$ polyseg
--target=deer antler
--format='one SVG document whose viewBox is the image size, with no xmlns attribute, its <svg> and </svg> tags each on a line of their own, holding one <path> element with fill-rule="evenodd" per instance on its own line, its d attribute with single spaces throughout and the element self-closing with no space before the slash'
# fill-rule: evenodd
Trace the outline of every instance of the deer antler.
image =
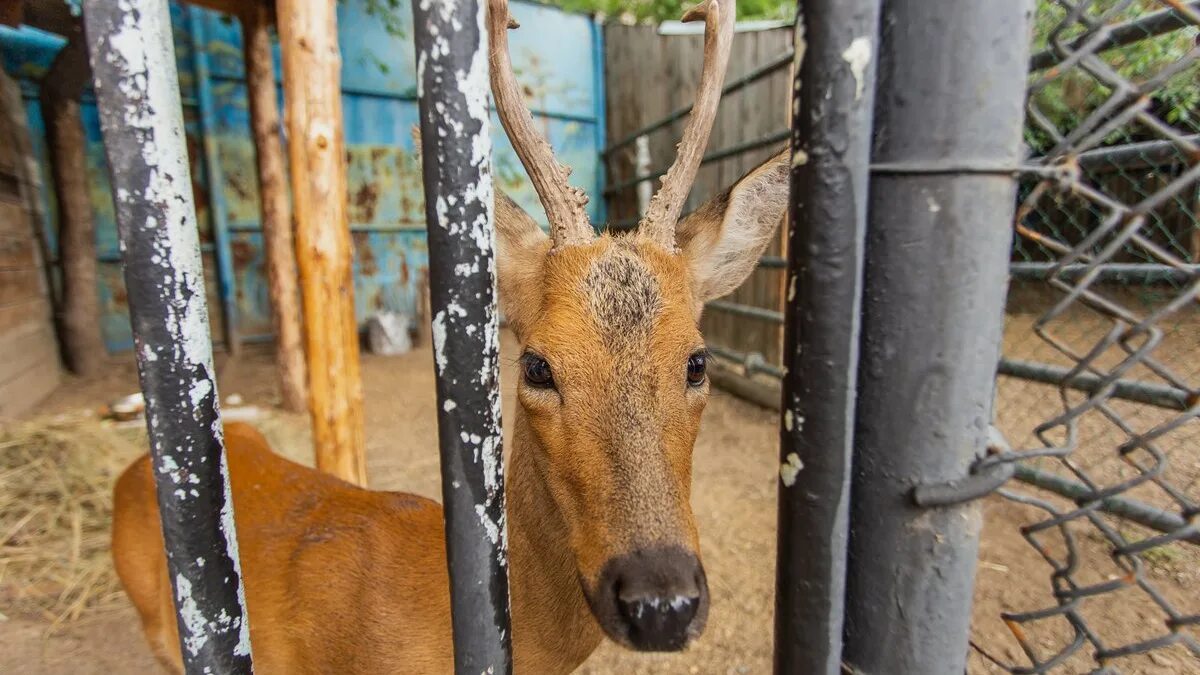
<svg viewBox="0 0 1200 675">
<path fill-rule="evenodd" d="M 704 59 L 698 92 L 674 162 L 664 177 L 660 188 L 650 202 L 639 224 L 639 232 L 670 251 L 675 250 L 674 229 L 685 201 L 697 174 L 712 128 L 720 99 L 732 41 L 736 16 L 735 0 L 707 0 L 684 14 L 683 22 L 705 20 Z"/>
<path fill-rule="evenodd" d="M 525 103 L 513 72 L 508 46 L 507 29 L 519 27 L 509 16 L 507 0 L 489 0 L 488 28 L 491 54 L 490 77 L 499 117 L 541 200 L 549 221 L 554 248 L 589 243 L 593 238 L 593 230 L 585 210 L 589 198 L 582 190 L 568 184 L 569 168 L 558 163 L 547 140 L 536 130 L 532 116 Z"/>
</svg>

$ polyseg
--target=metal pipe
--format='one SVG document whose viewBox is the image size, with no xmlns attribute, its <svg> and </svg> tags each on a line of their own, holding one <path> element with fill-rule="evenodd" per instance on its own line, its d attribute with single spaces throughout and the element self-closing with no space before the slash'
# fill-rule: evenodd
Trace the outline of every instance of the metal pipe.
<svg viewBox="0 0 1200 675">
<path fill-rule="evenodd" d="M 717 345 L 710 344 L 706 347 L 712 354 L 729 361 L 739 364 L 743 368 L 745 377 L 758 373 L 762 373 L 777 379 L 783 378 L 784 372 L 783 367 L 767 362 L 763 356 L 757 352 L 745 353 Z"/>
<path fill-rule="evenodd" d="M 938 173 L 895 171 L 873 173 L 870 188 L 854 462 L 846 602 L 845 663 L 852 672 L 903 674 L 964 673 L 981 515 L 977 501 L 919 508 L 912 499 L 914 487 L 961 481 L 984 453 L 1003 324 L 1003 313 L 1017 184 L 1011 173 L 953 171 Z M 880 65 L 876 89 L 873 164 L 899 167 L 961 162 L 1000 167 L 1016 165 L 1020 152 L 1032 0 L 885 0 L 881 20 L 881 45 L 872 54 Z"/>
<path fill-rule="evenodd" d="M 1094 394 L 1103 388 L 1103 379 L 1096 375 L 1085 373 L 1079 374 L 1068 380 L 1071 370 L 1048 364 L 1023 361 L 1001 358 L 997 368 L 997 374 L 1063 387 Z M 1178 388 L 1131 380 L 1120 379 L 1113 382 L 1113 389 L 1106 397 L 1126 400 L 1178 411 L 1186 410 L 1197 401 L 1198 395 Z"/>
<path fill-rule="evenodd" d="M 784 314 L 781 312 L 728 301 L 719 300 L 706 303 L 704 307 L 729 313 L 739 316 L 780 324 L 784 322 Z"/>
<path fill-rule="evenodd" d="M 1115 48 L 1132 44 L 1193 25 L 1187 18 L 1175 9 L 1170 8 L 1161 10 L 1132 21 L 1109 26 L 1110 36 L 1096 47 L 1095 53 L 1100 53 Z M 1033 72 L 1049 68 L 1063 61 L 1063 57 L 1059 56 L 1053 49 L 1049 48 L 1034 55 L 1030 60 L 1028 70 Z M 1095 35 L 1090 31 L 1073 42 L 1070 48 L 1077 48 Z M 1183 5 L 1195 11 L 1200 11 L 1200 0 Z"/>
<path fill-rule="evenodd" d="M 722 97 L 735 92 L 785 67 L 793 61 L 793 51 L 789 49 L 742 76 L 727 83 L 722 90 Z M 692 109 L 693 105 L 687 105 L 652 123 L 637 130 L 609 146 L 601 153 L 602 159 L 610 158 L 615 151 L 635 142 L 638 137 L 657 131 L 686 116 Z"/>
<path fill-rule="evenodd" d="M 216 115 L 203 17 L 201 7 L 192 5 L 187 8 L 192 41 L 192 53 L 198 103 L 198 115 L 203 143 L 213 237 L 215 243 L 217 283 L 221 305 L 224 342 L 228 353 L 235 355 L 240 351 L 236 294 L 236 279 L 225 195 L 225 187 L 217 142 Z"/>
<path fill-rule="evenodd" d="M 1188 153 L 1178 142 L 1170 140 L 1158 140 L 1132 143 L 1088 150 L 1078 154 L 1076 159 L 1081 169 L 1090 170 L 1107 167 L 1126 169 L 1143 167 L 1152 168 L 1162 168 L 1176 164 L 1185 165 L 1189 160 Z M 1183 135 L 1183 140 L 1193 143 L 1200 143 L 1200 134 Z"/>
<path fill-rule="evenodd" d="M 775 132 L 707 154 L 701 159 L 701 165 L 718 161 L 747 152 L 771 145 L 784 142 L 790 137 L 790 132 L 786 130 Z M 640 183 L 657 179 L 665 175 L 669 167 L 661 167 L 653 172 L 621 181 L 606 189 L 603 194 L 607 197 Z"/>
<path fill-rule="evenodd" d="M 860 321 L 875 79 L 874 54 L 877 43 L 880 0 L 798 0 L 791 133 L 792 161 L 788 243 L 780 431 L 774 656 L 776 674 L 806 673 L 838 675 L 842 670 L 850 486 L 859 355 Z"/>
<path fill-rule="evenodd" d="M 1139 501 L 1117 496 L 1102 499 L 1097 510 L 1114 515 L 1165 534 L 1170 534 L 1188 528 L 1188 523 L 1180 515 L 1159 509 Z M 1030 467 L 1018 462 L 1016 464 L 1014 477 L 1023 482 L 1044 489 L 1073 500 L 1078 504 L 1088 503 L 1094 493 L 1086 485 Z M 1191 533 L 1180 539 L 1193 544 L 1200 544 L 1200 533 Z"/>
<path fill-rule="evenodd" d="M 109 163 L 140 382 L 146 401 L 146 416 L 159 510 L 185 671 L 190 675 L 252 672 L 250 642 L 213 364 L 203 272 L 167 4 L 165 0 L 85 0 L 84 13 L 105 148 Z"/>
<path fill-rule="evenodd" d="M 455 669 L 460 675 L 507 674 L 512 672 L 510 615 L 499 382 L 499 327 L 495 299 L 493 193 L 489 115 L 485 103 L 489 99 L 488 58 L 484 3 L 479 0 L 462 0 L 456 3 L 413 3 L 415 39 L 419 76 L 423 171 L 428 237 L 432 324 L 438 405 L 438 422 L 454 647 Z"/>
<path fill-rule="evenodd" d="M 1200 275 L 1200 265 L 1191 265 L 1181 268 L 1169 265 L 1136 263 L 1104 263 L 1099 266 L 1097 281 L 1143 284 L 1164 282 L 1182 285 L 1188 283 Z M 1044 280 L 1052 277 L 1060 277 L 1069 281 L 1076 280 L 1091 270 L 1092 266 L 1081 264 L 1069 264 L 1054 273 L 1057 263 L 1051 262 L 1015 262 L 1010 265 L 1011 278 L 1019 280 Z"/>
</svg>

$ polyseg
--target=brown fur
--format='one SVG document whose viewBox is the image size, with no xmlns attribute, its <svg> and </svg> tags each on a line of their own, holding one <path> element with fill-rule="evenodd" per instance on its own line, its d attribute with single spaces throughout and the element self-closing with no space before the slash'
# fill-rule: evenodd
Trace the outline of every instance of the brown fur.
<svg viewBox="0 0 1200 675">
<path fill-rule="evenodd" d="M 698 537 L 690 506 L 691 454 L 709 389 L 686 384 L 687 360 L 704 345 L 697 326 L 698 308 L 736 276 L 748 274 L 780 219 L 786 186 L 786 155 L 779 155 L 752 172 L 727 193 L 680 224 L 677 253 L 639 235 L 608 237 L 550 252 L 549 239 L 522 210 L 500 193 L 496 201 L 500 292 L 507 317 L 523 346 L 551 363 L 556 389 L 539 389 L 521 383 L 508 476 L 508 512 L 515 667 L 520 673 L 570 673 L 594 650 L 604 635 L 587 602 L 607 562 L 653 546 L 698 554 Z M 407 494 L 367 491 L 274 455 L 259 433 L 242 423 L 225 427 L 231 482 L 256 671 L 260 673 L 452 673 L 449 603 L 441 508 L 434 502 Z M 123 473 L 115 488 L 113 550 L 117 571 L 141 617 L 150 646 L 169 669 L 180 671 L 179 645 L 149 459 L 144 456 Z M 728 242 L 749 242 L 736 256 Z"/>
</svg>

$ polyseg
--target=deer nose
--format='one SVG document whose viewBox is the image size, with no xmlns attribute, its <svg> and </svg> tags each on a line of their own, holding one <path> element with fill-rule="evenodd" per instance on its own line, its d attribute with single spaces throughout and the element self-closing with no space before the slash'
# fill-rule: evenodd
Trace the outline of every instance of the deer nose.
<svg viewBox="0 0 1200 675">
<path fill-rule="evenodd" d="M 598 603 L 613 608 L 613 612 L 596 611 L 597 617 L 605 631 L 620 643 L 641 651 L 678 651 L 702 631 L 707 616 L 708 600 L 707 584 L 702 566 L 695 555 L 679 547 L 672 546 L 637 550 L 611 561 L 598 589 L 599 594 L 608 596 L 607 602 Z"/>
<path fill-rule="evenodd" d="M 699 594 L 693 595 L 653 596 L 637 595 L 629 597 L 623 592 L 618 595 L 618 602 L 622 616 L 629 627 L 630 641 L 640 648 L 651 650 L 679 650 L 686 644 L 688 633 L 687 629 L 695 616 L 699 603 Z"/>
</svg>

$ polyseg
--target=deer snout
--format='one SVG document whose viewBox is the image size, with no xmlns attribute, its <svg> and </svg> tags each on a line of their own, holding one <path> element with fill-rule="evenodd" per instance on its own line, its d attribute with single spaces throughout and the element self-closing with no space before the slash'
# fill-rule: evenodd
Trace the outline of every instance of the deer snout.
<svg viewBox="0 0 1200 675">
<path fill-rule="evenodd" d="M 697 555 L 677 546 L 639 549 L 611 560 L 605 566 L 594 589 L 587 595 L 597 621 L 610 638 L 622 645 L 640 651 L 678 651 L 702 632 L 706 621 L 709 601 L 705 573 Z"/>
</svg>

